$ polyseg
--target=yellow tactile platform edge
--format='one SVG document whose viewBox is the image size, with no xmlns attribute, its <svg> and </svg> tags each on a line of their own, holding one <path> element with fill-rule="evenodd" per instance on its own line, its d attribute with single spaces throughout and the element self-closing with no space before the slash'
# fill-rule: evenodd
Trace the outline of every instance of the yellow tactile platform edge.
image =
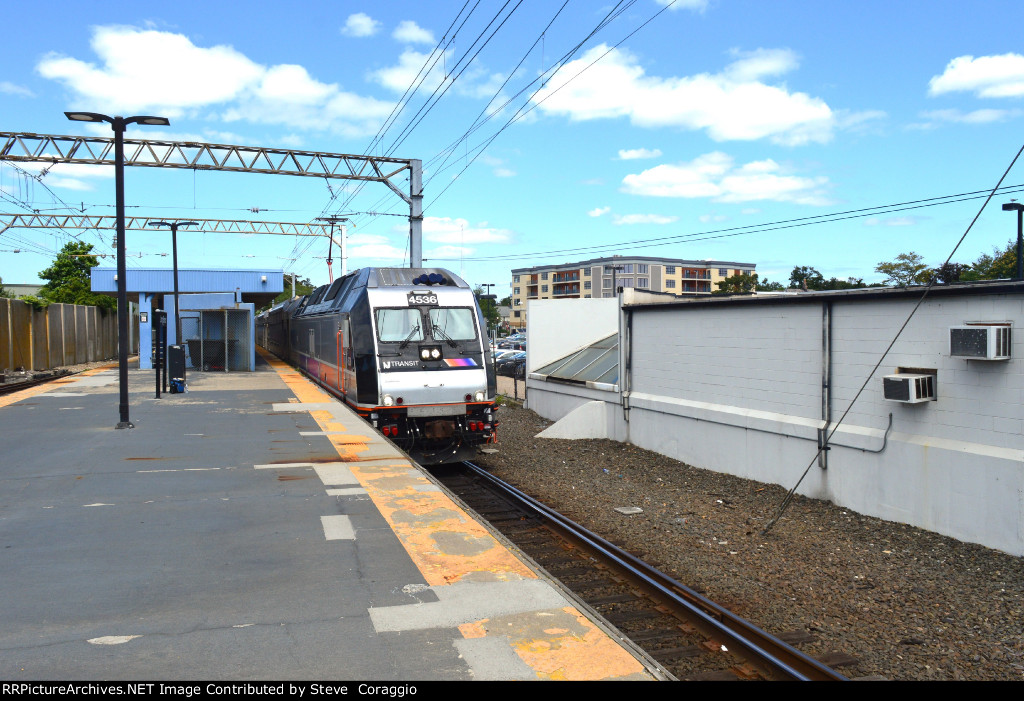
<svg viewBox="0 0 1024 701">
<path fill-rule="evenodd" d="M 0 397 L 0 408 L 2 408 L 39 394 L 49 391 L 67 384 L 72 384 L 82 378 L 97 374 L 117 367 L 117 363 L 112 363 L 58 379 Z"/>
<path fill-rule="evenodd" d="M 343 433 L 325 435 L 382 514 L 429 585 L 440 586 L 463 581 L 506 581 L 538 578 L 536 573 L 441 491 L 431 491 L 432 483 L 401 455 L 383 459 L 378 456 L 360 458 L 382 437 L 370 436 L 371 428 L 353 414 L 355 426 L 342 425 L 329 411 L 310 411 L 313 418 L 324 431 Z M 510 617 L 500 620 L 485 619 L 459 626 L 460 631 L 467 640 L 494 634 L 505 637 L 521 659 L 534 670 L 540 679 L 587 680 L 632 678 L 652 679 L 642 663 L 574 607 L 569 606 L 543 617 Z M 295 369 L 259 349 L 261 354 L 302 404 L 336 401 Z"/>
</svg>

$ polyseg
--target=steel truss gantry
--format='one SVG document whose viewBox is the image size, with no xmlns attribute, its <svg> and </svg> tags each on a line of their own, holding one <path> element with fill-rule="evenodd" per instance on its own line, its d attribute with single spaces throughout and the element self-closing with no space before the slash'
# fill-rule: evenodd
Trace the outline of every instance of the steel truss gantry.
<svg viewBox="0 0 1024 701">
<path fill-rule="evenodd" d="M 410 206 L 410 267 L 422 267 L 422 160 L 231 145 L 124 138 L 124 163 L 128 166 L 157 167 L 286 175 L 383 183 Z M 0 161 L 107 165 L 114 166 L 114 137 L 46 135 L 16 132 L 0 132 Z M 408 171 L 409 189 L 407 194 L 395 181 Z M 297 225 L 321 228 L 317 225 Z"/>
</svg>

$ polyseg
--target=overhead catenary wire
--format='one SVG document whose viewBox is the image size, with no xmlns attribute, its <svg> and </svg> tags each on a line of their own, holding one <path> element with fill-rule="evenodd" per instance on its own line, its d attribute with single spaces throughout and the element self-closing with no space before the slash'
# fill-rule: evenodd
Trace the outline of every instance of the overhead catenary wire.
<svg viewBox="0 0 1024 701">
<path fill-rule="evenodd" d="M 911 320 L 927 298 L 931 290 L 938 281 L 937 276 L 932 276 L 919 298 L 873 367 L 841 416 L 828 433 L 802 474 L 783 500 L 774 516 L 765 526 L 761 533 L 767 533 L 780 519 L 791 502 L 795 492 L 806 476 L 831 438 L 842 424 L 865 389 Z M 990 192 L 943 264 L 948 265 L 992 198 L 996 195 L 1011 170 L 1024 151 L 1023 144 Z"/>
<path fill-rule="evenodd" d="M 756 234 L 786 229 L 882 215 L 973 200 L 990 196 L 988 190 L 947 195 L 831 213 L 755 224 L 647 239 L 620 241 L 592 246 L 489 256 L 467 257 L 466 261 L 474 262 L 496 260 L 509 260 L 558 256 L 579 253 L 594 253 L 610 250 L 622 250 L 625 245 L 633 249 L 653 247 L 736 236 Z M 999 187 L 997 194 L 1004 195 L 1024 192 L 1024 184 Z M 445 261 L 457 260 L 449 258 L 435 258 L 432 260 Z"/>
</svg>

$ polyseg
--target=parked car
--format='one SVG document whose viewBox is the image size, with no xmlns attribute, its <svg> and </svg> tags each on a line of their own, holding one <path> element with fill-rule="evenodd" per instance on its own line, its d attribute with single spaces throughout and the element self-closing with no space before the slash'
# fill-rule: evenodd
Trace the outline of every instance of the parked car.
<svg viewBox="0 0 1024 701">
<path fill-rule="evenodd" d="M 512 376 L 517 362 L 525 368 L 525 359 L 526 355 L 525 351 L 519 351 L 511 356 L 504 358 L 496 363 L 496 373 L 503 375 Z"/>
</svg>

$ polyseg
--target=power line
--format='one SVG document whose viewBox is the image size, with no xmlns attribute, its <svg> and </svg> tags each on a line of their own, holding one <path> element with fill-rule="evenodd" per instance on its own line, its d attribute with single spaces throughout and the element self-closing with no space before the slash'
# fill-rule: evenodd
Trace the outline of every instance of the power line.
<svg viewBox="0 0 1024 701">
<path fill-rule="evenodd" d="M 787 494 L 774 517 L 767 523 L 761 533 L 767 533 L 781 517 L 790 503 L 795 492 L 806 476 L 824 448 L 846 418 L 874 375 L 877 371 L 911 320 L 922 305 L 933 287 L 938 281 L 938 276 L 932 276 L 915 305 L 873 367 L 841 416 L 825 437 L 809 464 L 796 483 Z M 1002 183 L 1024 151 L 1023 145 L 1013 158 L 996 184 L 988 193 L 985 200 L 941 267 L 948 265 L 992 198 L 1002 189 Z"/>
<path fill-rule="evenodd" d="M 555 256 L 573 253 L 619 250 L 625 248 L 645 248 L 753 234 L 763 233 L 818 224 L 822 224 L 893 213 L 978 199 L 989 196 L 991 191 L 983 190 L 862 208 L 827 214 L 748 225 L 648 239 L 635 240 L 582 247 L 535 252 L 465 258 L 466 261 L 477 262 L 492 260 L 511 260 Z M 1003 195 L 1024 192 L 1024 184 L 999 187 L 995 194 Z M 445 261 L 458 260 L 450 258 L 433 258 L 432 260 Z"/>
</svg>

